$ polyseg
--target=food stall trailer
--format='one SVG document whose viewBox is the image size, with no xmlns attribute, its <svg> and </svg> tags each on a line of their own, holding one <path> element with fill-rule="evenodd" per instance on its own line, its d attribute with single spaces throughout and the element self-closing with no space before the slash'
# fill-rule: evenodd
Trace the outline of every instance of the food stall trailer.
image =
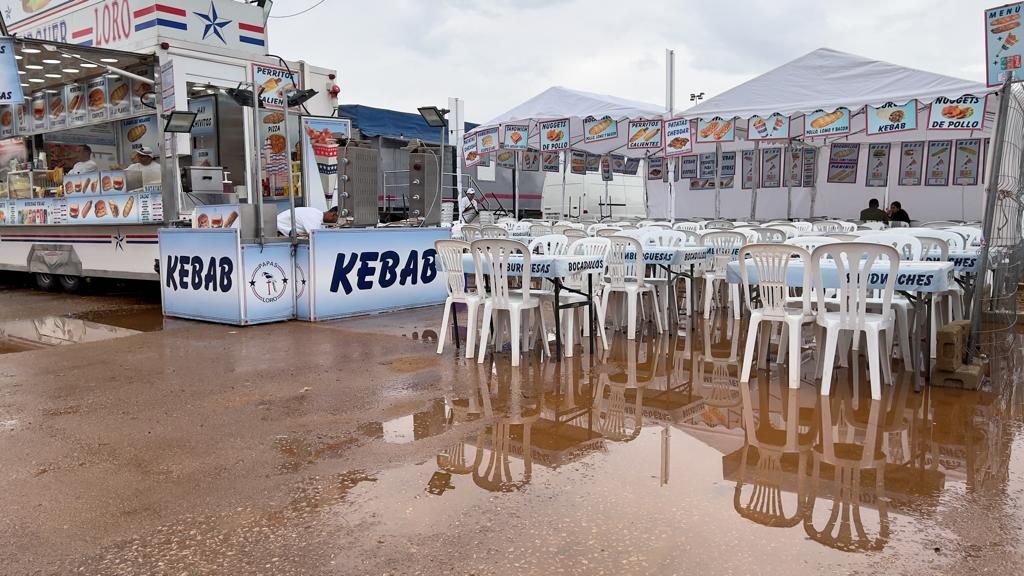
<svg viewBox="0 0 1024 576">
<path fill-rule="evenodd" d="M 264 8 L 232 0 L 119 0 L 86 0 L 13 7 L 4 13 L 14 42 L 25 101 L 0 110 L 0 269 L 34 273 L 39 286 L 75 289 L 85 276 L 161 280 L 158 230 L 202 224 L 236 228 L 239 240 L 275 237 L 274 216 L 289 207 L 289 191 L 295 191 L 298 204 L 316 204 L 318 199 L 300 196 L 289 182 L 291 151 L 285 149 L 285 116 L 280 109 L 262 108 L 256 114 L 236 97 L 255 86 L 265 102 L 282 101 L 284 90 L 312 88 L 319 93 L 301 106 L 310 115 L 329 115 L 335 107 L 334 72 L 302 62 L 290 62 L 268 55 Z M 124 171 L 142 146 L 153 150 L 162 169 L 160 182 L 141 182 L 138 173 Z M 165 129 L 169 112 L 190 111 L 196 116 L 190 133 L 169 134 Z M 98 169 L 85 174 L 70 174 L 87 144 Z M 226 207 L 224 216 L 216 218 L 214 205 Z M 297 137 L 298 124 L 289 127 Z"/>
</svg>

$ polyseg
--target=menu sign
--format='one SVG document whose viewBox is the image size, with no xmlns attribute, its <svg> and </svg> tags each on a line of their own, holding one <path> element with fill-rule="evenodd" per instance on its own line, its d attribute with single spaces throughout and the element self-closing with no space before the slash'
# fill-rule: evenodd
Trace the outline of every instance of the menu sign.
<svg viewBox="0 0 1024 576">
<path fill-rule="evenodd" d="M 752 141 L 757 140 L 783 140 L 788 139 L 790 121 L 788 117 L 778 113 L 775 113 L 765 118 L 755 115 L 748 120 L 747 139 Z"/>
<path fill-rule="evenodd" d="M 216 120 L 216 97 L 210 96 L 189 98 L 188 109 L 197 114 L 191 131 L 192 143 L 192 166 L 220 166 L 218 155 L 218 138 Z M 284 115 L 281 111 L 260 111 L 260 129 L 261 141 L 270 146 L 270 154 L 273 155 L 275 146 L 283 152 L 287 145 L 284 132 Z M 268 173 L 275 173 L 279 168 L 276 161 Z"/>
<path fill-rule="evenodd" d="M 570 123 L 568 117 L 563 119 L 541 122 L 539 124 L 539 128 L 540 148 L 541 152 L 555 151 L 564 150 L 569 148 L 570 131 Z"/>
<path fill-rule="evenodd" d="M 765 188 L 778 188 L 781 184 L 782 169 L 781 165 L 782 157 L 782 148 L 775 147 L 762 149 L 761 186 Z"/>
<path fill-rule="evenodd" d="M 252 76 L 263 107 L 270 108 L 283 109 L 287 102 L 287 92 L 301 87 L 298 76 L 284 68 L 253 63 L 252 68 Z"/>
<path fill-rule="evenodd" d="M 1023 3 L 1019 2 L 985 10 L 985 26 L 987 70 L 987 85 L 992 86 L 1000 84 L 1007 73 L 1013 72 L 1015 82 L 1024 79 L 1018 77 L 1022 66 L 1022 56 L 1024 56 L 1024 44 L 1018 44 L 1019 38 Z"/>
<path fill-rule="evenodd" d="M 480 164 L 481 158 L 477 150 L 477 139 L 475 135 L 465 135 L 463 145 L 463 158 L 465 167 L 469 168 Z"/>
<path fill-rule="evenodd" d="M 131 83 L 132 93 L 130 98 L 131 104 L 131 113 L 136 114 L 150 111 L 154 111 L 152 107 L 146 106 L 143 102 L 143 98 L 149 95 L 148 97 L 151 104 L 154 103 L 155 96 L 153 84 L 149 82 L 141 82 L 133 79 Z"/>
<path fill-rule="evenodd" d="M 522 170 L 536 172 L 540 170 L 540 154 L 535 150 L 525 150 L 523 153 Z"/>
<path fill-rule="evenodd" d="M 122 121 L 122 149 L 128 151 L 133 152 L 143 147 L 148 147 L 155 151 L 159 150 L 159 145 L 157 126 L 157 117 L 154 113 L 147 116 L 143 116 Z"/>
<path fill-rule="evenodd" d="M 586 172 L 595 172 L 595 173 L 600 171 L 600 164 L 601 156 L 599 155 L 587 153 L 585 162 L 586 168 Z"/>
<path fill-rule="evenodd" d="M 740 153 L 742 154 L 741 165 L 742 172 L 741 189 L 752 189 L 755 181 L 754 175 L 755 157 L 755 150 L 744 150 Z"/>
<path fill-rule="evenodd" d="M 47 128 L 47 124 L 48 112 L 46 94 L 44 91 L 33 95 L 31 103 L 32 123 L 31 125 L 33 132 L 44 132 Z"/>
<path fill-rule="evenodd" d="M 559 172 L 559 152 L 545 152 L 542 156 L 542 170 L 545 172 Z"/>
<path fill-rule="evenodd" d="M 679 178 L 698 178 L 698 156 L 694 155 L 690 155 L 688 156 L 683 156 L 680 161 Z"/>
<path fill-rule="evenodd" d="M 18 71 L 13 38 L 0 38 L 0 103 L 7 104 L 21 102 L 25 100 Z M 9 19 L 11 15 L 9 11 L 5 15 Z"/>
<path fill-rule="evenodd" d="M 17 133 L 22 134 L 27 134 L 31 132 L 30 123 L 30 116 L 31 102 L 14 104 L 13 107 L 15 114 L 17 130 Z"/>
<path fill-rule="evenodd" d="M 827 182 L 832 183 L 856 183 L 857 177 L 857 170 L 860 145 L 857 143 L 833 143 L 831 146 L 827 178 Z"/>
<path fill-rule="evenodd" d="M 850 111 L 845 108 L 839 108 L 834 111 L 828 112 L 820 110 L 805 115 L 804 137 L 815 137 L 849 133 L 850 131 Z"/>
<path fill-rule="evenodd" d="M 984 125 L 984 115 L 985 101 L 981 98 L 969 95 L 965 95 L 955 99 L 939 97 L 932 102 L 929 112 L 928 128 L 934 130 L 981 130 Z"/>
<path fill-rule="evenodd" d="M 978 184 L 979 167 L 982 163 L 981 154 L 981 139 L 956 140 L 956 151 L 955 156 L 953 184 L 965 186 Z"/>
<path fill-rule="evenodd" d="M 7 138 L 12 137 L 15 133 L 16 127 L 14 106 L 10 105 L 0 105 L 0 138 Z"/>
<path fill-rule="evenodd" d="M 506 125 L 504 128 L 504 139 L 503 146 L 508 149 L 519 150 L 525 150 L 527 147 L 529 128 L 527 125 Z"/>
<path fill-rule="evenodd" d="M 664 122 L 665 142 L 666 140 L 665 153 L 666 157 L 675 157 L 692 152 L 692 141 L 691 130 L 692 122 L 688 119 L 674 119 Z"/>
<path fill-rule="evenodd" d="M 801 171 L 802 167 L 801 160 L 801 149 L 796 147 L 787 147 L 785 156 L 786 160 L 786 169 L 784 173 L 783 185 L 790 187 L 801 187 Z"/>
<path fill-rule="evenodd" d="M 128 117 L 132 114 L 130 87 L 129 80 L 119 77 L 114 78 L 108 78 L 107 92 L 110 100 L 109 115 L 110 119 Z"/>
<path fill-rule="evenodd" d="M 612 181 L 613 178 L 612 173 L 611 158 L 607 155 L 601 157 L 600 164 L 600 169 L 601 173 L 602 181 Z"/>
<path fill-rule="evenodd" d="M 698 124 L 697 143 L 706 143 L 729 142 L 735 140 L 735 124 L 732 120 L 728 120 L 717 117 L 709 121 L 703 120 L 698 120 Z"/>
<path fill-rule="evenodd" d="M 513 150 L 503 150 L 496 155 L 496 162 L 497 166 L 508 169 L 515 169 L 516 161 L 516 152 Z"/>
<path fill-rule="evenodd" d="M 585 143 L 595 142 L 615 138 L 617 137 L 617 122 L 608 115 L 598 118 L 591 116 L 586 117 L 583 122 L 584 136 Z"/>
<path fill-rule="evenodd" d="M 484 129 L 477 132 L 477 152 L 482 155 L 491 153 L 499 149 L 498 127 L 494 127 L 492 128 Z"/>
<path fill-rule="evenodd" d="M 576 174 L 586 174 L 586 153 L 582 151 L 576 151 L 571 151 L 570 164 L 571 173 Z"/>
<path fill-rule="evenodd" d="M 630 175 L 637 175 L 638 171 L 639 171 L 640 159 L 636 158 L 630 158 L 626 160 L 624 169 L 624 173 Z"/>
<path fill-rule="evenodd" d="M 713 153 L 703 153 L 699 155 L 699 164 L 700 168 L 699 170 L 700 178 L 712 178 L 716 176 L 717 160 L 717 154 L 712 152 Z"/>
<path fill-rule="evenodd" d="M 647 161 L 647 180 L 652 181 L 662 180 L 667 177 L 667 171 L 665 167 L 665 163 L 663 158 L 649 158 Z"/>
<path fill-rule="evenodd" d="M 80 84 L 70 84 L 66 86 L 66 98 L 70 125 L 75 126 L 84 124 L 88 122 L 88 115 L 86 103 L 86 91 L 84 85 Z"/>
<path fill-rule="evenodd" d="M 626 160 L 624 156 L 620 155 L 611 155 L 611 168 L 613 173 L 625 174 L 626 168 Z"/>
<path fill-rule="evenodd" d="M 804 148 L 802 151 L 802 185 L 806 188 L 814 187 L 816 180 L 816 167 L 817 159 L 816 157 L 817 149 L 813 148 Z"/>
<path fill-rule="evenodd" d="M 662 148 L 662 120 L 645 120 L 633 121 L 629 121 L 627 130 L 628 136 L 627 149 L 658 149 Z"/>
<path fill-rule="evenodd" d="M 914 130 L 917 128 L 917 100 L 912 100 L 900 106 L 890 102 L 880 107 L 866 106 L 866 129 L 868 135 L 873 135 Z"/>
<path fill-rule="evenodd" d="M 917 186 L 921 185 L 922 178 L 923 156 L 924 142 L 905 142 L 901 144 L 899 185 L 904 186 Z"/>
<path fill-rule="evenodd" d="M 65 91 L 62 89 L 48 94 L 48 99 L 49 129 L 54 130 L 66 128 L 68 124 L 65 95 Z"/>
<path fill-rule="evenodd" d="M 108 98 L 106 90 L 106 77 L 102 77 L 89 81 L 86 87 L 86 101 L 88 108 L 89 120 L 94 122 L 99 121 L 105 121 L 108 117 Z"/>
<path fill-rule="evenodd" d="M 947 186 L 949 181 L 951 148 L 952 148 L 952 141 L 930 141 L 928 144 L 927 176 L 925 182 L 925 186 Z"/>
<path fill-rule="evenodd" d="M 719 175 L 722 176 L 734 176 L 736 172 L 736 152 L 723 152 L 721 156 L 721 165 Z"/>
<path fill-rule="evenodd" d="M 868 145 L 868 155 L 867 170 L 865 186 L 870 187 L 883 187 L 887 186 L 889 168 L 890 152 L 890 143 L 873 143 Z"/>
</svg>

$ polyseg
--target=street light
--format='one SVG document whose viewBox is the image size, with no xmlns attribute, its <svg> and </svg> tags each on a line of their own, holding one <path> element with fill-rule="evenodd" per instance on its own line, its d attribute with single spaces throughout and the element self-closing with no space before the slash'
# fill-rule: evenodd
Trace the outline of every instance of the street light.
<svg viewBox="0 0 1024 576">
<path fill-rule="evenodd" d="M 418 108 L 418 111 L 424 119 L 428 126 L 435 128 L 441 128 L 445 127 L 445 117 L 451 110 L 435 107 L 437 106 L 430 106 L 428 107 L 422 107 Z"/>
<path fill-rule="evenodd" d="M 691 102 L 695 102 L 703 100 L 705 93 L 704 92 L 700 92 L 698 93 L 691 93 L 690 96 L 690 100 Z"/>
<path fill-rule="evenodd" d="M 438 172 L 437 176 L 438 184 L 437 197 L 439 202 L 443 196 L 443 187 L 445 160 L 445 133 L 447 125 L 445 117 L 450 111 L 449 109 L 441 108 L 434 106 L 418 107 L 419 112 L 429 127 L 436 128 L 440 128 L 440 137 L 438 159 Z M 422 215 L 426 218 L 426 212 Z"/>
</svg>

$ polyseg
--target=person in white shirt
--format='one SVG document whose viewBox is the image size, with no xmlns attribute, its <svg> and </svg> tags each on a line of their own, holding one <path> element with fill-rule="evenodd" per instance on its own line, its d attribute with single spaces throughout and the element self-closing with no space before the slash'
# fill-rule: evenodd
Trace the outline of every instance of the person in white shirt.
<svg viewBox="0 0 1024 576">
<path fill-rule="evenodd" d="M 303 207 L 295 207 L 295 229 L 297 235 L 308 235 L 311 230 L 321 228 L 324 223 L 336 223 L 338 219 L 338 208 L 334 207 L 324 212 L 315 208 Z M 291 210 L 285 209 L 277 216 L 277 227 L 280 234 L 286 236 L 290 235 L 291 227 Z"/>
<path fill-rule="evenodd" d="M 79 160 L 68 173 L 73 175 L 78 174 L 94 173 L 99 171 L 98 165 L 91 159 L 92 151 L 90 146 L 86 145 L 82 145 L 80 148 Z"/>
<path fill-rule="evenodd" d="M 137 170 L 141 172 L 143 184 L 161 184 L 161 168 L 159 164 L 154 161 L 155 155 L 152 149 L 148 147 L 142 147 L 133 154 L 134 163 L 128 166 L 126 170 Z"/>
</svg>

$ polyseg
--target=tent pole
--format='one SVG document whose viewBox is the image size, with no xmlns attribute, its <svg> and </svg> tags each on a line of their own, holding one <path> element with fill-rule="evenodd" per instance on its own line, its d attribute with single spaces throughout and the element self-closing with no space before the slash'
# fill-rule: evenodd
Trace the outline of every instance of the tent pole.
<svg viewBox="0 0 1024 576">
<path fill-rule="evenodd" d="M 759 151 L 759 141 L 755 140 L 754 147 L 754 173 L 755 177 L 752 183 L 751 199 L 750 220 L 756 220 L 756 210 L 758 198 L 759 170 L 759 160 L 760 156 Z"/>
<path fill-rule="evenodd" d="M 721 155 L 721 144 L 716 142 L 716 169 L 713 175 L 714 176 L 715 194 L 715 218 L 721 218 L 721 186 L 720 177 Z"/>
<path fill-rule="evenodd" d="M 562 151 L 562 180 L 561 201 L 560 212 L 564 218 L 568 218 L 569 214 L 566 210 L 566 182 L 567 162 L 566 151 Z"/>
<path fill-rule="evenodd" d="M 815 213 L 815 209 L 817 190 L 817 183 L 821 176 L 820 163 L 821 163 L 823 154 L 817 153 L 815 158 L 816 168 L 812 185 L 810 192 L 811 194 L 809 210 L 809 218 L 813 218 Z M 826 174 L 827 172 L 827 159 L 826 161 Z"/>
<path fill-rule="evenodd" d="M 787 220 L 792 218 L 792 191 L 793 183 L 791 177 L 786 179 L 787 181 L 787 205 L 786 216 Z M 792 145 L 786 148 L 786 156 L 790 162 L 793 162 L 793 147 Z M 798 153 L 797 158 L 797 165 L 800 166 L 800 158 L 802 158 L 802 153 Z M 793 169 L 790 166 L 788 176 L 792 176 Z M 786 164 L 784 161 L 783 165 L 783 169 L 786 169 Z M 797 174 L 802 175 L 798 169 Z"/>
<path fill-rule="evenodd" d="M 513 210 L 515 219 L 519 221 L 519 185 L 518 181 L 519 165 L 519 155 L 518 151 L 513 151 L 513 158 L 512 182 L 513 192 Z"/>
<path fill-rule="evenodd" d="M 674 50 L 666 49 L 666 120 L 670 120 L 674 114 L 674 75 L 675 71 L 674 62 Z M 676 217 L 675 196 L 675 188 L 673 184 L 674 168 L 669 167 L 669 158 L 663 158 L 663 173 L 668 175 L 669 195 L 670 206 L 668 212 L 668 217 L 674 222 Z M 663 141 L 665 140 L 663 133 Z"/>
</svg>

